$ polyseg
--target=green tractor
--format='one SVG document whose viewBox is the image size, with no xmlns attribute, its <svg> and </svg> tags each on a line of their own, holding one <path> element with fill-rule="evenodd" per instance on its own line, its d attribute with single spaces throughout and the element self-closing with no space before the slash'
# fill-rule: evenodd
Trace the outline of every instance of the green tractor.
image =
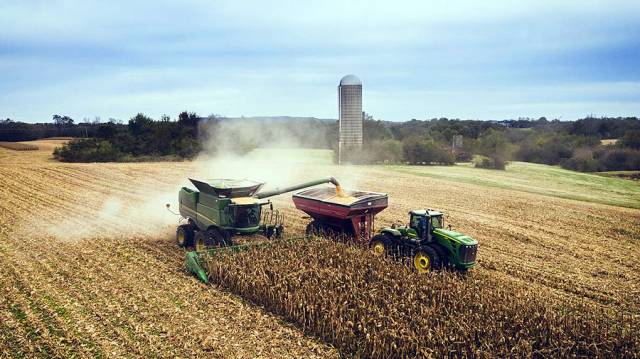
<svg viewBox="0 0 640 359">
<path fill-rule="evenodd" d="M 408 226 L 400 226 L 392 225 L 381 230 L 379 234 L 372 237 L 370 241 L 370 247 L 374 253 L 381 256 L 386 255 L 403 258 L 411 258 L 413 265 L 418 272 L 422 273 L 447 267 L 452 267 L 464 271 L 475 266 L 478 242 L 474 239 L 461 233 L 451 230 L 451 225 L 445 230 L 443 212 L 428 210 L 414 210 L 409 213 L 410 217 Z"/>
</svg>

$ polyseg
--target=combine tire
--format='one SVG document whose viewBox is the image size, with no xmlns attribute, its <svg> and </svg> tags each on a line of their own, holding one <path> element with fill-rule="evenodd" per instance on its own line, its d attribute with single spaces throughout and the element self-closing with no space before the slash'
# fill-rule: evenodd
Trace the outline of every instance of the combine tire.
<svg viewBox="0 0 640 359">
<path fill-rule="evenodd" d="M 210 230 L 206 232 L 209 232 L 210 241 L 211 245 L 209 246 L 220 247 L 230 246 L 234 244 L 233 243 L 230 235 L 226 235 L 225 232 L 223 232 L 217 229 L 210 229 Z"/>
<path fill-rule="evenodd" d="M 421 246 L 416 249 L 413 256 L 413 265 L 416 271 L 420 273 L 425 273 L 435 269 L 440 269 L 442 265 L 439 257 L 435 249 L 429 246 Z"/>
<path fill-rule="evenodd" d="M 212 244 L 209 231 L 202 231 L 202 230 L 196 232 L 194 238 L 194 250 L 199 252 L 205 250 L 212 245 Z"/>
<path fill-rule="evenodd" d="M 388 235 L 384 234 L 378 234 L 371 238 L 369 245 L 374 254 L 375 255 L 380 257 L 384 256 L 389 253 L 390 239 L 389 241 Z"/>
<path fill-rule="evenodd" d="M 228 243 L 228 245 L 233 245 L 232 236 L 233 238 L 233 233 L 234 232 L 226 230 L 228 231 L 222 231 L 220 232 L 224 238 L 225 243 Z"/>
<path fill-rule="evenodd" d="M 178 246 L 183 248 L 192 246 L 193 244 L 194 231 L 190 225 L 182 225 L 177 228 L 176 233 L 176 242 Z"/>
</svg>

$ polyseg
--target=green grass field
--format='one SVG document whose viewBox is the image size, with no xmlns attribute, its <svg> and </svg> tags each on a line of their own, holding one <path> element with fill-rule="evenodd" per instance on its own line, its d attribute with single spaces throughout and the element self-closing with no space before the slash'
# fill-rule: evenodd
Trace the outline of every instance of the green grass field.
<svg viewBox="0 0 640 359">
<path fill-rule="evenodd" d="M 458 164 L 454 166 L 388 166 L 389 169 L 400 172 L 439 179 L 533 193 L 556 197 L 634 208 L 640 208 L 640 182 L 612 177 L 606 177 L 594 174 L 576 172 L 562 169 L 558 167 L 538 164 L 519 162 L 511 162 L 504 171 L 474 168 L 471 164 Z"/>
<path fill-rule="evenodd" d="M 376 168 L 444 180 L 539 194 L 549 196 L 640 209 L 640 181 L 636 181 L 620 178 L 613 175 L 606 176 L 601 173 L 595 174 L 570 171 L 554 166 L 522 162 L 511 162 L 504 171 L 474 168 L 471 163 L 460 163 L 453 166 L 410 166 L 406 165 L 380 166 L 355 166 Z M 297 149 L 275 148 L 261 148 L 253 151 L 249 156 L 256 158 L 286 158 L 290 163 L 329 165 L 333 164 L 332 150 L 322 149 Z"/>
</svg>

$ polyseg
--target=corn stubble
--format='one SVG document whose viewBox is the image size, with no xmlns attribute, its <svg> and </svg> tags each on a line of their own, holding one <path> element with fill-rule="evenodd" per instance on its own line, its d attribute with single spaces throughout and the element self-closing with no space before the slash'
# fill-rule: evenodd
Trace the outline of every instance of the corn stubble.
<svg viewBox="0 0 640 359">
<path fill-rule="evenodd" d="M 377 258 L 367 251 L 347 245 L 321 239 L 290 243 L 231 254 L 220 254 L 207 258 L 206 263 L 212 281 L 295 323 L 305 331 L 333 344 L 345 354 L 360 357 L 473 356 L 500 356 L 515 355 L 562 357 L 572 356 L 631 357 L 640 355 L 639 319 L 635 313 L 629 314 L 583 303 L 560 302 L 543 293 L 531 291 L 524 285 L 498 281 L 480 271 L 473 271 L 466 275 L 448 272 L 419 275 L 397 262 Z"/>
<path fill-rule="evenodd" d="M 16 142 L 6 142 L 0 141 L 0 147 L 6 148 L 11 150 L 20 151 L 34 151 L 39 149 L 39 147 L 35 145 Z"/>
</svg>

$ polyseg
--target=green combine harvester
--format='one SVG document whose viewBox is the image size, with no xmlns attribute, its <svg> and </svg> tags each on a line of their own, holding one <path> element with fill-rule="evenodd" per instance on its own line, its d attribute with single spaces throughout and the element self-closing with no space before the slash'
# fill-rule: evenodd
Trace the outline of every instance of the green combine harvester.
<svg viewBox="0 0 640 359">
<path fill-rule="evenodd" d="M 186 265 L 188 269 L 204 282 L 208 282 L 207 276 L 201 264 L 203 255 L 212 255 L 222 250 L 239 250 L 245 248 L 252 247 L 252 245 L 235 245 L 233 239 L 234 235 L 246 235 L 261 234 L 268 239 L 281 239 L 284 231 L 283 216 L 278 210 L 274 210 L 271 202 L 265 198 L 301 189 L 327 183 L 333 184 L 340 191 L 340 185 L 334 177 L 315 180 L 284 188 L 261 192 L 264 183 L 247 180 L 223 179 L 216 179 L 205 182 L 193 179 L 189 179 L 198 191 L 183 186 L 179 193 L 179 212 L 182 224 L 176 229 L 176 241 L 178 246 L 190 249 L 187 253 Z"/>
<path fill-rule="evenodd" d="M 314 219 L 307 227 L 306 236 L 287 240 L 300 240 L 312 235 L 347 237 L 356 244 L 370 247 L 376 255 L 387 255 L 397 258 L 412 258 L 413 265 L 419 273 L 449 267 L 464 270 L 474 267 L 477 249 L 477 240 L 444 227 L 443 213 L 431 210 L 415 210 L 410 212 L 409 225 L 385 227 L 373 236 L 375 215 L 389 206 L 387 194 L 357 190 L 343 191 L 338 181 L 332 176 L 280 189 L 262 192 L 263 183 L 247 180 L 218 179 L 205 182 L 189 179 L 199 191 L 183 187 L 179 193 L 179 211 L 184 223 L 177 228 L 176 239 L 178 245 L 188 249 L 186 263 L 187 269 L 204 282 L 208 283 L 207 274 L 203 267 L 203 259 L 228 250 L 236 251 L 251 248 L 257 245 L 269 245 L 272 241 L 256 244 L 235 245 L 233 237 L 237 235 L 261 234 L 268 239 L 282 239 L 284 230 L 283 216 L 267 198 L 272 196 L 329 183 L 334 186 L 309 189 L 293 194 L 293 201 L 296 207 Z"/>
<path fill-rule="evenodd" d="M 339 184 L 335 178 L 324 178 L 284 188 L 263 192 L 259 192 L 264 183 L 247 180 L 217 179 L 206 182 L 190 179 L 198 192 L 184 186 L 179 193 L 179 212 L 186 222 L 178 227 L 176 236 L 178 245 L 182 247 L 193 248 L 197 251 L 202 251 L 208 248 L 233 246 L 232 236 L 240 234 L 248 235 L 259 233 L 270 239 L 273 235 L 279 239 L 283 233 L 283 215 L 278 211 L 273 209 L 271 202 L 265 198 L 325 183 L 331 183 L 339 188 Z M 269 209 L 263 209 L 264 205 L 269 205 Z"/>
</svg>

